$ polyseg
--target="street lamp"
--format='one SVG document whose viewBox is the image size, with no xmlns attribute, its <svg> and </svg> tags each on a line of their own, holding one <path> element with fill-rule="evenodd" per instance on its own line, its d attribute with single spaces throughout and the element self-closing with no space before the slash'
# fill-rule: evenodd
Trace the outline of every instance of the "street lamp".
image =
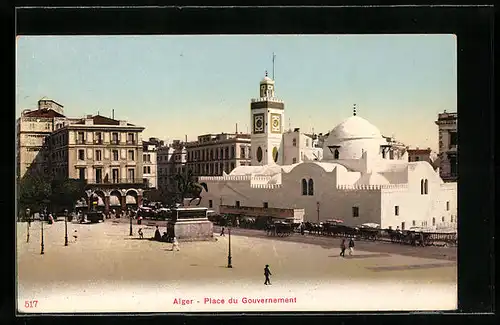
<svg viewBox="0 0 500 325">
<path fill-rule="evenodd" d="M 43 219 L 39 220 L 41 221 L 41 250 L 40 254 L 44 255 L 44 240 L 43 223 Z"/>
<path fill-rule="evenodd" d="M 68 211 L 69 210 L 65 209 L 65 237 L 65 246 L 68 246 L 68 236 L 67 223 Z"/>
<path fill-rule="evenodd" d="M 27 244 L 29 241 L 30 235 L 29 231 L 30 227 L 30 209 L 28 208 L 26 209 L 27 223 Z"/>
<path fill-rule="evenodd" d="M 227 267 L 230 268 L 232 268 L 232 264 L 231 247 L 231 228 L 230 223 L 228 229 L 229 242 L 228 259 L 228 263 Z"/>
<path fill-rule="evenodd" d="M 317 205 L 317 222 L 319 225 L 320 221 L 320 203 L 318 200 Z"/>
<path fill-rule="evenodd" d="M 133 235 L 132 228 L 132 216 L 130 208 L 128 209 L 130 224 L 130 231 L 129 236 L 132 236 Z"/>
</svg>

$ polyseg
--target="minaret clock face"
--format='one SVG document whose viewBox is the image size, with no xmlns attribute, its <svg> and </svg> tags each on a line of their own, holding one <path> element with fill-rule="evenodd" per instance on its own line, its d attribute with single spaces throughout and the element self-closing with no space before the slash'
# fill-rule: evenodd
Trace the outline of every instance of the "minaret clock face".
<svg viewBox="0 0 500 325">
<path fill-rule="evenodd" d="M 279 114 L 271 114 L 271 132 L 274 133 L 281 133 L 281 115 Z"/>
<path fill-rule="evenodd" d="M 264 115 L 262 114 L 255 114 L 254 117 L 254 132 L 255 134 L 260 133 L 264 133 Z"/>
</svg>

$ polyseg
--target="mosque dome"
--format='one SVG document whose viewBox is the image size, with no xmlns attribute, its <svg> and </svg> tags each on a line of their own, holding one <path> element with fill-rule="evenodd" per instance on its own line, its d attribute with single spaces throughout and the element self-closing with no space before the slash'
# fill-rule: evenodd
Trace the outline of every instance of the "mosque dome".
<svg viewBox="0 0 500 325">
<path fill-rule="evenodd" d="M 274 80 L 273 80 L 267 76 L 265 76 L 260 83 L 263 84 L 274 84 Z"/>
<path fill-rule="evenodd" d="M 380 130 L 372 124 L 366 120 L 358 116 L 351 116 L 338 125 L 331 131 L 329 135 L 329 139 L 341 140 L 356 139 L 367 139 L 382 138 Z"/>
</svg>

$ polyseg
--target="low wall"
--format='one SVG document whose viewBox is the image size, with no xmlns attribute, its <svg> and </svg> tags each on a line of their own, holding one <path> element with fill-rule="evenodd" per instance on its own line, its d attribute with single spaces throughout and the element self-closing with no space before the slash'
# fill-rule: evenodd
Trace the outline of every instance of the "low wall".
<svg viewBox="0 0 500 325">
<path fill-rule="evenodd" d="M 198 241 L 213 240 L 213 223 L 207 220 L 180 220 L 174 223 L 170 223 L 169 226 L 173 228 L 174 234 L 177 237 L 178 241 Z"/>
</svg>

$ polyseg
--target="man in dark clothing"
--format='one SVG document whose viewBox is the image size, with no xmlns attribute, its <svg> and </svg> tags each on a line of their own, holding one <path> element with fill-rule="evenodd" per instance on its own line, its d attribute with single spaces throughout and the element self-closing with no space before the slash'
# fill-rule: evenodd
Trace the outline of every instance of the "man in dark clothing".
<svg viewBox="0 0 500 325">
<path fill-rule="evenodd" d="M 264 271 L 265 279 L 265 283 L 263 284 L 267 285 L 271 285 L 271 283 L 269 277 L 271 275 L 272 275 L 269 269 L 269 265 L 266 265 Z"/>
<path fill-rule="evenodd" d="M 345 252 L 346 248 L 345 239 L 342 239 L 340 248 L 341 248 L 340 256 L 345 257 Z"/>
<path fill-rule="evenodd" d="M 161 234 L 159 230 L 158 226 L 156 226 L 156 230 L 155 232 L 154 239 L 158 241 L 161 241 Z"/>
<path fill-rule="evenodd" d="M 349 249 L 349 255 L 351 256 L 354 250 L 354 246 L 355 246 L 353 238 L 351 237 L 349 241 L 349 245 L 348 243 Z"/>
<path fill-rule="evenodd" d="M 305 235 L 305 225 L 302 223 L 300 227 L 300 229 L 301 235 Z"/>
<path fill-rule="evenodd" d="M 221 231 L 220 236 L 225 236 L 225 227 L 221 227 Z"/>
</svg>

